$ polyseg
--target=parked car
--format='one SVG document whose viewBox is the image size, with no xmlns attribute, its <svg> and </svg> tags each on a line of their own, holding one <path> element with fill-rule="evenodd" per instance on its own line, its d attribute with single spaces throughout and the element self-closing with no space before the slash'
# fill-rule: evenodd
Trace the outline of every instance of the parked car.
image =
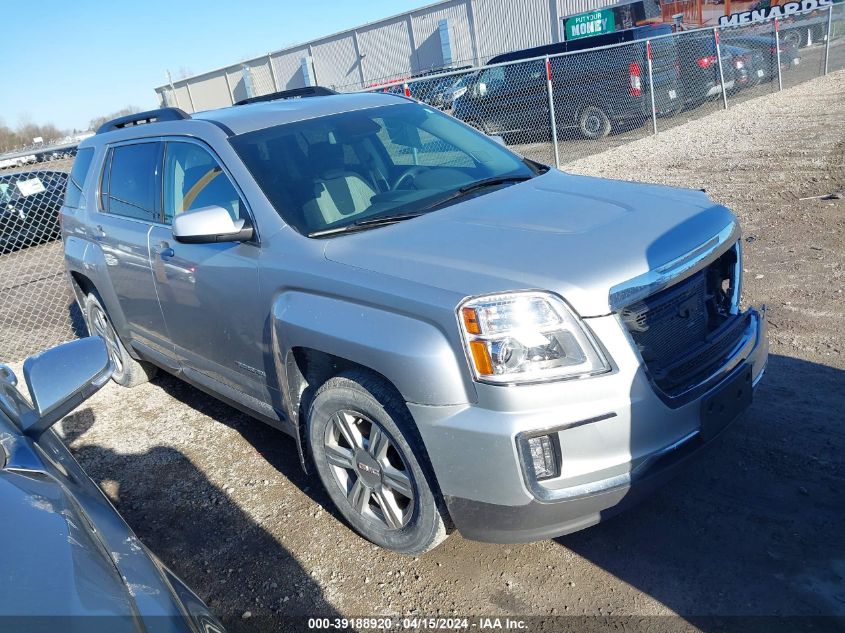
<svg viewBox="0 0 845 633">
<path fill-rule="evenodd" d="M 15 167 L 22 167 L 28 164 L 34 163 L 38 160 L 34 154 L 27 155 L 23 155 L 2 159 L 0 159 L 0 169 L 3 169 Z"/>
<path fill-rule="evenodd" d="M 778 75 L 777 52 L 774 36 L 758 35 L 744 35 L 740 36 L 726 35 L 722 41 L 727 45 L 741 47 L 758 52 L 763 55 L 765 76 L 771 80 L 775 80 Z M 801 62 L 799 48 L 793 43 L 781 40 L 780 45 L 781 71 L 787 71 L 797 67 Z"/>
<path fill-rule="evenodd" d="M 0 255 L 33 245 L 56 239 L 60 236 L 59 213 L 65 194 L 68 176 L 65 172 L 40 170 L 29 172 L 17 172 L 0 174 Z"/>
<path fill-rule="evenodd" d="M 454 105 L 455 100 L 466 94 L 468 84 L 476 73 L 474 72 L 470 72 L 472 73 L 465 74 L 456 79 L 443 93 L 443 98 L 442 109 L 446 111 L 451 111 Z"/>
<path fill-rule="evenodd" d="M 417 555 L 441 543 L 452 524 L 468 538 L 497 542 L 531 541 L 580 530 L 612 515 L 667 478 L 749 405 L 768 358 L 764 312 L 740 308 L 742 239 L 735 215 L 698 191 L 570 175 L 523 158 L 448 115 L 402 96 L 310 89 L 281 104 L 286 92 L 256 103 L 189 115 L 171 108 L 116 119 L 80 145 L 77 161 L 91 160 L 81 198 L 63 206 L 64 250 L 72 287 L 91 327 L 109 341 L 116 383 L 136 386 L 161 368 L 293 436 L 307 471 L 317 474 L 342 516 L 363 536 L 387 549 Z"/>
<path fill-rule="evenodd" d="M 721 78 L 724 74 L 725 89 L 732 90 L 735 85 L 734 68 L 729 51 L 722 50 L 722 73 L 720 70 L 715 40 L 711 31 L 702 30 L 686 33 L 677 45 L 681 67 L 684 104 L 689 109 L 697 107 L 706 101 L 718 97 L 723 89 Z"/>
<path fill-rule="evenodd" d="M 450 108 L 453 100 L 450 91 L 458 79 L 455 75 L 438 76 L 430 77 L 432 75 L 470 69 L 464 66 L 453 68 L 444 68 L 420 74 L 410 78 L 405 83 L 395 84 L 381 91 L 392 94 L 404 94 L 406 84 L 407 85 L 410 96 L 422 102 L 444 110 Z"/>
<path fill-rule="evenodd" d="M 492 65 L 468 80 L 466 92 L 454 103 L 453 115 L 488 134 L 527 141 L 540 130 L 548 130 L 549 110 L 547 75 L 551 75 L 555 105 L 556 125 L 561 135 L 578 134 L 587 139 L 599 139 L 607 136 L 615 127 L 636 126 L 651 118 L 651 100 L 649 92 L 646 40 L 671 33 L 670 25 L 644 27 L 503 54 L 490 60 Z M 656 110 L 660 116 L 671 116 L 681 109 L 682 103 L 678 69 L 678 55 L 673 38 L 660 38 L 651 42 Z M 580 51 L 573 55 L 552 57 L 548 69 L 541 56 Z M 642 43 L 591 51 L 590 48 L 625 42 Z M 518 60 L 532 60 L 515 64 Z"/>
<path fill-rule="evenodd" d="M 733 70 L 734 81 L 733 92 L 758 85 L 764 81 L 771 81 L 772 77 L 769 73 L 765 57 L 759 50 L 747 49 L 723 44 L 722 49 L 725 53 Z"/>
<path fill-rule="evenodd" d="M 27 401 L 16 388 L 17 380 L 10 367 L 0 365 L 0 541 L 3 545 L 3 572 L 0 576 L 0 616 L 5 631 L 157 631 L 203 633 L 223 633 L 223 628 L 199 598 L 138 539 L 94 482 L 83 471 L 51 427 L 109 381 L 112 367 L 103 339 L 94 337 L 71 342 L 30 358 L 22 366 L 31 401 Z"/>
</svg>

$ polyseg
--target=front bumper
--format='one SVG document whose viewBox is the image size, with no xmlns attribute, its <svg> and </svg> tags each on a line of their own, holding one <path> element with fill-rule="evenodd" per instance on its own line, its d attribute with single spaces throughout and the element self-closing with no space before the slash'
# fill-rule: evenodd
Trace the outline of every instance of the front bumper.
<svg viewBox="0 0 845 633">
<path fill-rule="evenodd" d="M 502 543 L 523 542 L 553 537 L 586 528 L 632 505 L 671 477 L 683 463 L 709 444 L 716 433 L 702 433 L 702 405 L 743 375 L 756 387 L 765 369 L 768 352 L 765 313 L 753 311 L 744 341 L 715 377 L 682 404 L 669 402 L 657 394 L 616 315 L 586 320 L 616 363 L 612 373 L 586 380 L 508 387 L 479 386 L 479 403 L 467 407 L 427 407 L 410 404 L 456 528 L 468 539 Z M 561 475 L 553 480 L 538 481 L 520 455 L 518 438 L 541 433 L 555 435 L 560 448 Z"/>
</svg>

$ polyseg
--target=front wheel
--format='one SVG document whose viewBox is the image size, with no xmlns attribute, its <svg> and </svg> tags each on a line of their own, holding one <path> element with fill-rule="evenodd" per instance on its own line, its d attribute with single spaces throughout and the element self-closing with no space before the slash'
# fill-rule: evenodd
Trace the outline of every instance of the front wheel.
<svg viewBox="0 0 845 633">
<path fill-rule="evenodd" d="M 447 537 L 446 514 L 441 498 L 426 472 L 427 468 L 422 447 L 413 429 L 413 422 L 403 402 L 381 381 L 363 372 L 351 372 L 329 379 L 316 393 L 307 414 L 307 441 L 319 476 L 334 504 L 349 523 L 360 535 L 383 548 L 409 555 L 419 555 L 434 548 Z"/>
<path fill-rule="evenodd" d="M 587 139 L 596 140 L 606 137 L 610 134 L 612 127 L 610 119 L 607 115 L 601 108 L 594 106 L 587 106 L 581 113 L 579 117 L 579 129 L 582 135 Z"/>
</svg>

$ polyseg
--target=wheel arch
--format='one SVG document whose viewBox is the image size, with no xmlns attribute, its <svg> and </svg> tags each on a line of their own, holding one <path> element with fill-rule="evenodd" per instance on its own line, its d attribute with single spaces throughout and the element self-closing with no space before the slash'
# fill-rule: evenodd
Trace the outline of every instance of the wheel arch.
<svg viewBox="0 0 845 633">
<path fill-rule="evenodd" d="M 363 371 L 375 377 L 392 390 L 402 402 L 437 405 L 469 403 L 474 394 L 447 339 L 434 325 L 409 317 L 332 297 L 319 296 L 301 292 L 290 292 L 277 297 L 271 313 L 271 333 L 276 377 L 281 390 L 283 408 L 296 434 L 301 459 L 305 467 L 303 420 L 312 394 L 331 377 L 353 370 Z"/>
</svg>

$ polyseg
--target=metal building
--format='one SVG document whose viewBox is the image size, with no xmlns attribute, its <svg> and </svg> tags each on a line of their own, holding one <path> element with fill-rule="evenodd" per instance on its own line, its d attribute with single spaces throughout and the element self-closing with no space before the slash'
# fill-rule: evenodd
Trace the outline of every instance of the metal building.
<svg viewBox="0 0 845 633">
<path fill-rule="evenodd" d="M 611 6 L 639 4 L 647 17 L 660 16 L 658 0 L 494 0 L 444 0 L 421 8 L 270 53 L 263 56 L 190 77 L 172 81 L 155 89 L 162 104 L 179 107 L 190 112 L 222 107 L 251 96 L 317 84 L 340 90 L 356 90 L 419 74 L 433 69 L 483 64 L 493 56 L 505 52 L 564 40 L 564 24 L 567 17 Z"/>
</svg>

